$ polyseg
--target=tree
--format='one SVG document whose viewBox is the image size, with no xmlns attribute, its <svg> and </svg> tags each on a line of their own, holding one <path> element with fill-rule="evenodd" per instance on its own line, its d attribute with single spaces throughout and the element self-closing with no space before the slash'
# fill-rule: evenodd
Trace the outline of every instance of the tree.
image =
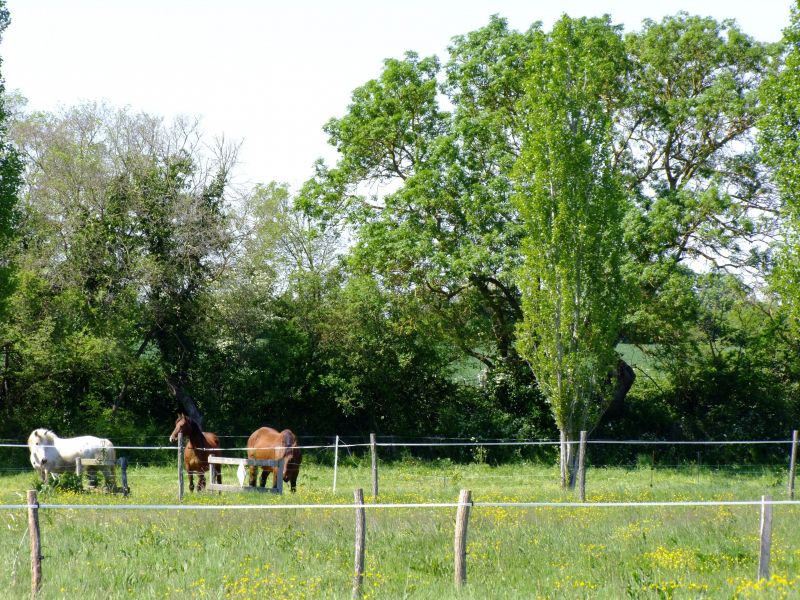
<svg viewBox="0 0 800 600">
<path fill-rule="evenodd" d="M 782 66 L 762 86 L 761 95 L 765 108 L 759 124 L 761 129 L 761 148 L 763 159 L 771 166 L 784 208 L 785 220 L 782 242 L 779 246 L 779 253 L 771 280 L 772 288 L 784 313 L 789 334 L 796 348 L 800 339 L 800 242 L 800 144 L 800 41 L 800 3 L 796 3 L 792 8 L 790 25 L 784 30 L 785 53 Z"/>
<path fill-rule="evenodd" d="M 668 344 L 677 339 L 694 318 L 693 280 L 695 271 L 708 269 L 747 274 L 751 285 L 757 285 L 765 273 L 765 250 L 775 232 L 777 206 L 755 148 L 754 126 L 759 113 L 758 88 L 769 69 L 773 49 L 743 34 L 735 23 L 679 13 L 657 22 L 646 20 L 641 31 L 626 35 L 626 47 L 633 64 L 629 99 L 616 124 L 615 154 L 624 173 L 632 201 L 625 218 L 626 240 L 630 253 L 625 268 L 627 285 L 638 294 L 625 320 L 628 339 Z"/>
<path fill-rule="evenodd" d="M 12 290 L 12 282 L 13 266 L 10 250 L 16 231 L 17 194 L 21 183 L 22 165 L 20 155 L 8 139 L 8 117 L 7 113 L 4 81 L 0 74 L 0 324 L 6 312 L 6 301 Z M 8 374 L 10 367 L 10 347 L 1 328 L 0 330 L 0 393 L 1 402 L 8 407 L 9 399 L 9 389 Z M 4 0 L 0 0 L 0 41 L 9 21 L 9 14 Z"/>
<path fill-rule="evenodd" d="M 35 113 L 14 122 L 13 135 L 28 159 L 20 213 L 20 243 L 14 246 L 20 286 L 11 300 L 15 309 L 6 326 L 17 356 L 15 387 L 31 402 L 71 398 L 66 420 L 101 417 L 112 421 L 122 406 L 154 416 L 173 412 L 152 388 L 153 370 L 170 378 L 172 390 L 188 412 L 195 406 L 182 387 L 203 335 L 209 283 L 224 266 L 229 239 L 225 217 L 226 179 L 233 156 L 221 153 L 217 161 L 204 159 L 199 152 L 200 138 L 196 122 L 181 120 L 166 128 L 158 118 L 87 103 L 55 114 Z M 131 385 L 145 386 L 144 393 L 128 395 Z M 40 377 L 33 388 L 27 377 Z M 42 390 L 35 400 L 32 389 Z M 18 399 L 22 411 L 27 403 Z"/>
<path fill-rule="evenodd" d="M 17 205 L 17 194 L 21 181 L 22 164 L 20 156 L 8 137 L 8 116 L 6 108 L 6 102 L 4 82 L 0 74 L 0 317 L 3 317 L 6 299 L 11 290 L 11 275 L 12 271 L 11 258 L 7 251 L 14 237 Z M 6 7 L 5 0 L 0 0 L 0 41 L 2 35 L 9 23 L 9 13 Z"/>
<path fill-rule="evenodd" d="M 253 426 L 247 420 L 251 413 L 267 415 L 275 422 L 294 423 L 293 428 L 320 427 L 337 419 L 333 399 L 320 393 L 319 377 L 323 369 L 320 345 L 328 308 L 342 281 L 338 272 L 339 234 L 335 226 L 323 227 L 294 206 L 295 199 L 286 185 L 273 182 L 266 185 L 256 185 L 233 212 L 238 243 L 227 270 L 214 284 L 210 319 L 219 324 L 214 347 L 205 349 L 201 362 L 195 366 L 193 380 L 206 382 L 204 391 L 219 412 L 216 420 L 241 421 L 241 427 Z"/>
<path fill-rule="evenodd" d="M 519 345 L 549 403 L 566 447 L 562 443 L 562 477 L 567 465 L 574 476 L 572 445 L 579 431 L 593 427 L 610 400 L 609 379 L 617 360 L 615 352 L 625 300 L 621 271 L 624 196 L 614 164 L 612 133 L 614 112 L 623 93 L 627 63 L 619 29 L 611 25 L 609 19 L 571 19 L 566 16 L 559 20 L 533 56 L 527 90 L 529 123 L 515 171 L 518 193 L 514 196 L 526 229 L 522 249 L 524 260 L 517 277 L 524 299 Z"/>
<path fill-rule="evenodd" d="M 438 316 L 436 327 L 455 348 L 481 364 L 489 379 L 510 377 L 517 387 L 542 402 L 514 345 L 515 325 L 521 316 L 519 291 L 513 279 L 520 234 L 519 222 L 510 201 L 510 170 L 517 154 L 520 129 L 517 101 L 522 94 L 526 48 L 538 34 L 510 32 L 505 21 L 494 17 L 487 27 L 454 40 L 443 86 L 438 84 L 442 69 L 438 59 L 407 53 L 403 60 L 387 59 L 380 77 L 355 90 L 346 116 L 331 120 L 325 127 L 342 158 L 333 169 L 319 164 L 317 176 L 302 190 L 307 208 L 326 219 L 348 218 L 357 244 L 348 262 L 353 270 L 374 273 L 385 290 L 414 297 Z M 439 100 L 445 94 L 454 106 L 452 114 L 442 109 Z M 497 398 L 501 402 L 511 402 L 510 398 Z"/>
</svg>

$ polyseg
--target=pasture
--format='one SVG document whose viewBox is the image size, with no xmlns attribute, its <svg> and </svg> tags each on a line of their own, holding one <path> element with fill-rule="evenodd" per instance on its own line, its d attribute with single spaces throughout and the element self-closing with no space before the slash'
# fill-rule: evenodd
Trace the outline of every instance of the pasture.
<svg viewBox="0 0 800 600">
<path fill-rule="evenodd" d="M 788 598 L 800 595 L 800 506 L 774 506 L 771 580 L 756 582 L 760 514 L 757 506 L 574 508 L 473 507 L 469 521 L 466 587 L 458 594 L 453 585 L 453 543 L 455 508 L 367 508 L 365 598 L 441 599 L 446 598 Z M 297 493 L 278 496 L 248 493 L 186 494 L 183 505 L 217 505 L 219 510 L 176 510 L 40 509 L 43 554 L 43 598 L 270 598 L 301 599 L 350 597 L 354 546 L 354 512 L 351 508 L 246 510 L 224 507 L 247 504 L 350 504 L 356 487 L 364 488 L 367 505 L 371 502 L 369 460 L 349 460 L 340 465 L 336 495 L 331 492 L 332 468 L 308 461 L 301 469 Z M 557 468 L 533 463 L 497 466 L 409 460 L 380 465 L 380 503 L 456 502 L 460 489 L 470 489 L 476 502 L 573 501 L 576 494 L 559 490 Z M 642 468 L 596 468 L 588 471 L 587 501 L 756 500 L 769 493 L 777 500 L 786 498 L 786 471 L 777 468 L 742 472 L 693 467 L 660 469 Z M 43 504 L 176 505 L 176 468 L 130 465 L 131 497 L 90 492 L 44 492 L 38 500 Z M 0 511 L 0 586 L 7 598 L 29 598 L 30 588 L 26 511 Z M 32 472 L 0 476 L 0 504 L 22 504 L 34 478 Z M 235 481 L 233 471 L 225 471 L 222 480 Z"/>
</svg>

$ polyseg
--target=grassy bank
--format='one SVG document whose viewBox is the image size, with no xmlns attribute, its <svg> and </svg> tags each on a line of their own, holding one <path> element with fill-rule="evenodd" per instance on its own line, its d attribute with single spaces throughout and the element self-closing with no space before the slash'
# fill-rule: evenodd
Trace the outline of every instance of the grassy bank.
<svg viewBox="0 0 800 600">
<path fill-rule="evenodd" d="M 458 596 L 453 589 L 453 550 L 454 508 L 368 509 L 365 598 L 664 598 L 776 598 L 800 596 L 800 536 L 800 506 L 775 506 L 771 581 L 755 582 L 758 555 L 759 507 L 707 507 L 553 508 L 473 507 L 469 525 L 466 588 Z M 353 565 L 354 516 L 351 509 L 236 510 L 224 504 L 319 504 L 352 502 L 354 488 L 363 487 L 370 503 L 370 474 L 367 466 L 351 465 L 339 470 L 336 495 L 331 492 L 332 469 L 312 464 L 302 468 L 297 494 L 278 497 L 244 493 L 187 496 L 183 504 L 220 505 L 219 509 L 191 511 L 154 510 L 41 509 L 44 598 L 349 598 Z M 380 466 L 380 502 L 456 502 L 460 488 L 472 489 L 474 502 L 572 501 L 576 495 L 558 489 L 556 469 L 534 464 L 500 466 L 411 462 Z M 766 494 L 785 499 L 785 473 L 775 470 L 743 473 L 688 468 L 680 470 L 642 469 L 591 469 L 588 476 L 588 501 L 755 500 Z M 176 504 L 176 475 L 171 467 L 133 467 L 128 471 L 132 494 L 128 499 L 99 493 L 48 492 L 39 497 L 44 504 Z M 25 510 L 4 510 L 0 512 L 0 556 L 7 567 L 0 571 L 0 587 L 10 599 L 30 597 L 29 556 Z M 25 473 L 0 478 L 0 503 L 22 503 L 33 476 Z M 233 482 L 232 470 L 223 476 Z"/>
</svg>

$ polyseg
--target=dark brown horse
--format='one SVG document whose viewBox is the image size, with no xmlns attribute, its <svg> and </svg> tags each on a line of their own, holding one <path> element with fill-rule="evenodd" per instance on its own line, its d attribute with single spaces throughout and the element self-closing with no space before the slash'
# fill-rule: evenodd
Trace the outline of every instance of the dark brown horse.
<svg viewBox="0 0 800 600">
<path fill-rule="evenodd" d="M 287 429 L 280 432 L 268 427 L 262 427 L 254 432 L 248 439 L 247 454 L 249 459 L 268 460 L 285 459 L 283 481 L 290 482 L 291 492 L 296 492 L 296 483 L 302 459 L 302 452 L 297 446 L 297 439 L 294 433 Z M 260 481 L 260 486 L 265 488 L 268 474 L 272 472 L 273 482 L 273 488 L 277 488 L 277 467 L 263 466 Z M 255 487 L 256 483 L 257 467 L 250 466 L 250 486 Z"/>
<path fill-rule="evenodd" d="M 186 444 L 184 452 L 184 460 L 185 468 L 189 475 L 189 490 L 194 492 L 194 473 L 199 473 L 197 491 L 202 491 L 206 486 L 205 472 L 209 470 L 208 456 L 221 454 L 219 440 L 216 434 L 208 432 L 202 432 L 199 426 L 184 413 L 179 413 L 174 430 L 170 436 L 170 442 L 176 441 L 179 433 L 183 434 Z M 217 469 L 216 478 L 216 483 L 221 484 L 221 472 Z"/>
</svg>

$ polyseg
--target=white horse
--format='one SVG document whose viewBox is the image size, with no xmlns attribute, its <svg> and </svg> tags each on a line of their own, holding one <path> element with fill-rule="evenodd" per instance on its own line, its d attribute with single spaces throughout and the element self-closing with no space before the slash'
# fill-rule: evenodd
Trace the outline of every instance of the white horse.
<svg viewBox="0 0 800 600">
<path fill-rule="evenodd" d="M 30 452 L 30 461 L 33 467 L 39 474 L 43 481 L 46 481 L 48 473 L 61 473 L 75 470 L 76 458 L 87 459 L 99 459 L 105 461 L 116 461 L 115 450 L 110 440 L 91 436 L 83 436 L 72 438 L 60 438 L 52 431 L 44 428 L 40 428 L 33 431 L 28 438 L 28 445 Z M 96 473 L 98 469 L 103 471 L 107 485 L 113 486 L 115 477 L 113 464 L 104 466 L 87 466 L 86 470 L 89 475 L 90 481 L 96 481 Z"/>
</svg>

